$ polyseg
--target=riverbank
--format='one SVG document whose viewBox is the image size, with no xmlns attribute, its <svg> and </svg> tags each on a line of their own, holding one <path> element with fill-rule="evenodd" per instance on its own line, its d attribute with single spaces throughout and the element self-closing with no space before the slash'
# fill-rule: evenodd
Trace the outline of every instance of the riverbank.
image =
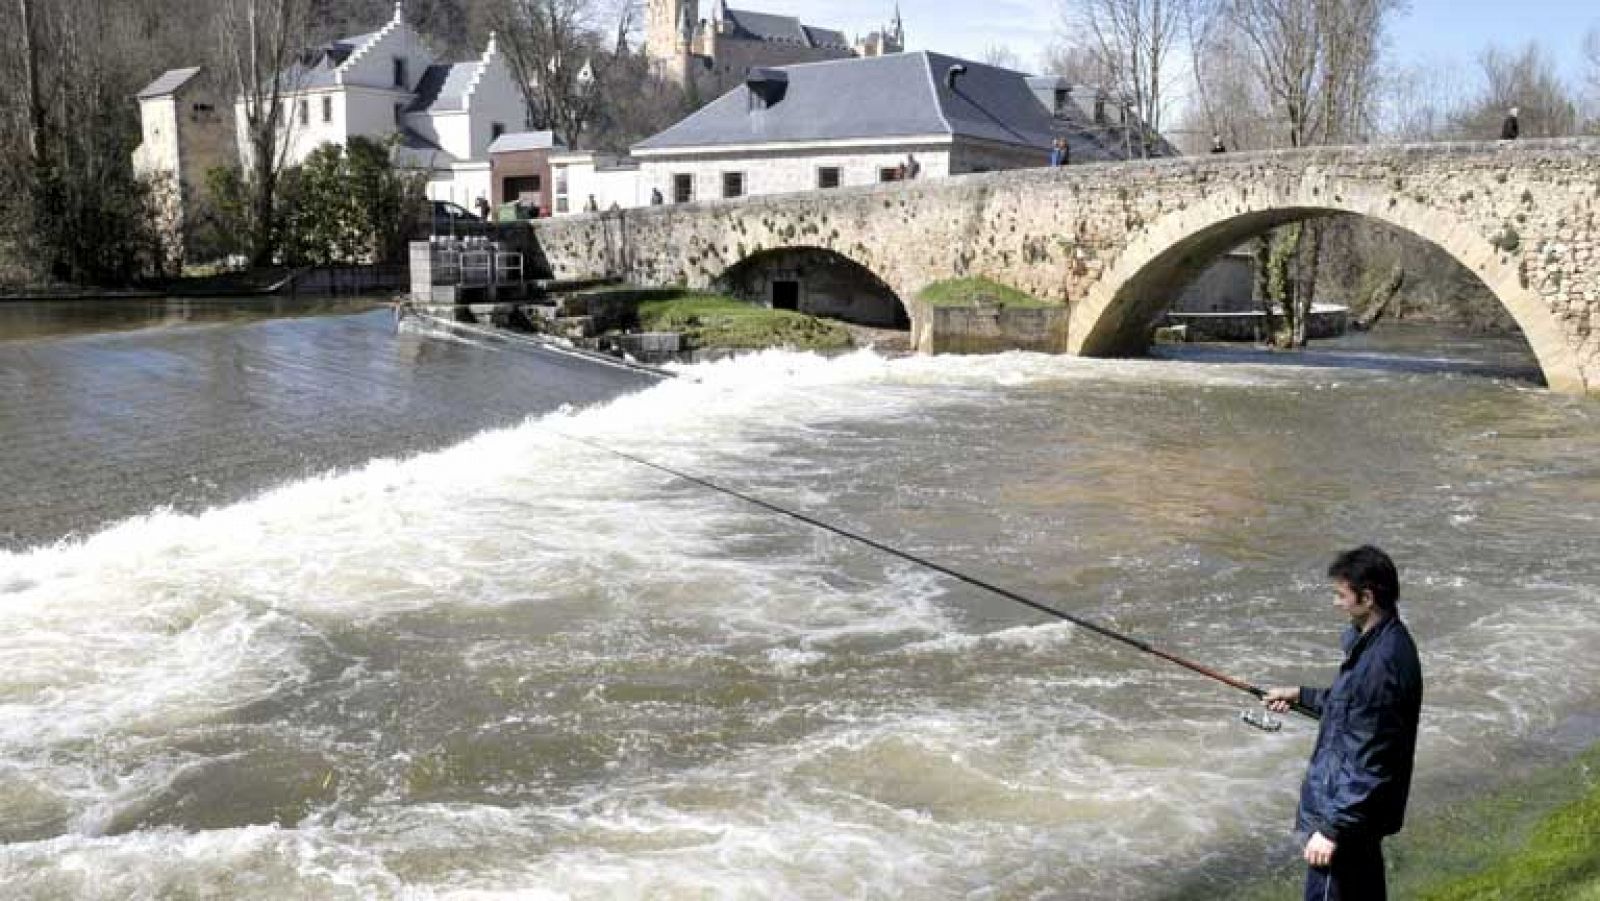
<svg viewBox="0 0 1600 901">
<path fill-rule="evenodd" d="M 1403 832 L 1386 842 L 1390 897 L 1431 901 L 1570 901 L 1600 898 L 1600 743 L 1568 760 L 1536 767 L 1485 792 L 1473 792 L 1463 799 L 1432 811 L 1413 811 Z M 1304 865 L 1289 858 L 1270 875 L 1229 892 L 1236 901 L 1274 901 L 1297 896 L 1304 877 Z M 1163 901 L 1194 901 L 1215 896 L 1215 886 L 1183 886 Z"/>
<path fill-rule="evenodd" d="M 639 305 L 637 313 L 641 329 L 652 332 L 677 332 L 683 335 L 689 348 L 697 350 L 756 350 L 784 347 L 800 350 L 830 351 L 847 349 L 852 346 L 852 334 L 838 323 L 791 311 L 772 309 L 725 296 L 704 294 L 687 294 L 677 298 L 645 301 Z"/>
</svg>

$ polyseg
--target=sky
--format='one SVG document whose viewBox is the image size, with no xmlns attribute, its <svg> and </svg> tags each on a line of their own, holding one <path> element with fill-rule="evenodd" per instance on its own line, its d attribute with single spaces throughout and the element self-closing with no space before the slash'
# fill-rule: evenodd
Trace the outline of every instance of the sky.
<svg viewBox="0 0 1600 901">
<path fill-rule="evenodd" d="M 1409 11 L 1396 20 L 1392 35 L 1391 57 L 1403 65 L 1458 65 L 1471 67 L 1480 49 L 1491 43 L 1515 47 L 1534 39 L 1551 51 L 1568 77 L 1576 81 L 1581 69 L 1579 42 L 1587 29 L 1600 26 L 1600 0 L 1409 0 Z M 911 49 L 927 49 L 980 60 L 989 46 L 1005 46 L 1014 51 L 1028 68 L 1035 68 L 1059 30 L 1059 0 L 899 0 Z M 895 0 L 733 0 L 730 7 L 798 15 L 810 25 L 837 28 L 852 36 L 880 28 L 892 15 Z"/>
</svg>

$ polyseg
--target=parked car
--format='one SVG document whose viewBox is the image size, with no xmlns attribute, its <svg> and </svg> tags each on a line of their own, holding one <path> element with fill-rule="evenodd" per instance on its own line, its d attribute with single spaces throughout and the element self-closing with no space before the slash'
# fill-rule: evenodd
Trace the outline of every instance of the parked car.
<svg viewBox="0 0 1600 901">
<path fill-rule="evenodd" d="M 433 200 L 432 205 L 432 233 L 443 235 L 482 234 L 486 225 L 481 218 L 458 204 L 449 201 Z"/>
</svg>

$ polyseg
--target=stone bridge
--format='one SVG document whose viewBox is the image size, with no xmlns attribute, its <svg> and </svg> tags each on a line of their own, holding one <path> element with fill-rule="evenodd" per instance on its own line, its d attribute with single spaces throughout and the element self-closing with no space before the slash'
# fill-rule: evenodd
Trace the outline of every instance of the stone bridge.
<svg viewBox="0 0 1600 901">
<path fill-rule="evenodd" d="M 1600 138 L 1543 141 L 1323 148 L 1036 169 L 597 214 L 536 222 L 532 227 L 552 272 L 558 278 L 617 276 L 642 284 L 707 288 L 740 263 L 772 250 L 799 248 L 830 250 L 869 270 L 906 302 L 935 280 L 984 275 L 1068 306 L 1068 352 L 1089 355 L 1130 355 L 1146 348 L 1149 324 L 1213 258 L 1265 230 L 1297 220 L 1337 213 L 1364 215 L 1413 234 L 1443 248 L 1487 285 L 1519 324 L 1553 390 L 1600 395 Z"/>
</svg>

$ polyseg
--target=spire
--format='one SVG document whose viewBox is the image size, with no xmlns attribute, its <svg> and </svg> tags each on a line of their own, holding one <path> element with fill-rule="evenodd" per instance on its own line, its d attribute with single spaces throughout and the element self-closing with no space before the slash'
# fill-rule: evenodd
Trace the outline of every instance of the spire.
<svg viewBox="0 0 1600 901">
<path fill-rule="evenodd" d="M 895 4 L 893 17 L 891 21 L 890 33 L 894 41 L 898 46 L 903 51 L 904 37 L 903 21 L 898 0 Z"/>
<path fill-rule="evenodd" d="M 397 23 L 403 22 L 403 0 L 396 0 L 394 7 L 393 21 Z"/>
<path fill-rule="evenodd" d="M 497 31 L 491 30 L 489 34 L 485 53 L 485 57 L 492 57 L 496 55 L 498 50 L 497 45 Z"/>
</svg>

